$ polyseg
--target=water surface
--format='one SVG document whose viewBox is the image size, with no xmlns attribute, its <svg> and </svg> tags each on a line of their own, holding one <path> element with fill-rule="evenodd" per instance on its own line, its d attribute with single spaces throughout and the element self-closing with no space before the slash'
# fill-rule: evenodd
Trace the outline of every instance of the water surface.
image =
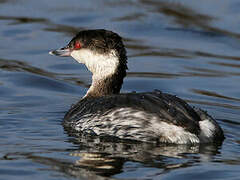
<svg viewBox="0 0 240 180">
<path fill-rule="evenodd" d="M 96 0 L 90 1 L 68 0 L 37 1 L 23 0 L 0 0 L 0 98 L 0 180 L 13 179 L 57 179 L 171 179 L 239 179 L 240 157 L 240 92 L 240 32 L 239 13 L 240 3 L 236 0 L 222 2 L 215 0 L 205 1 L 174 0 L 170 1 L 150 0 L 122 0 L 118 1 L 108 0 Z M 123 37 L 128 53 L 129 70 L 121 92 L 161 90 L 178 96 L 186 100 L 192 105 L 205 109 L 215 118 L 224 130 L 226 138 L 222 146 L 205 145 L 197 146 L 157 146 L 127 142 L 109 142 L 98 138 L 84 137 L 79 137 L 63 129 L 61 122 L 66 111 L 84 95 L 91 82 L 91 75 L 84 66 L 68 58 L 61 58 L 50 56 L 48 51 L 65 45 L 79 30 L 91 28 L 104 28 L 117 32 Z"/>
</svg>

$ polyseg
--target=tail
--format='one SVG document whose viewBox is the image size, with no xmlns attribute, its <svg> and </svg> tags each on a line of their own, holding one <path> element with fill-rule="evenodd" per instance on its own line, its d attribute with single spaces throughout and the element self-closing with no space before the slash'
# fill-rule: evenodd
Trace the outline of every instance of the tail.
<svg viewBox="0 0 240 180">
<path fill-rule="evenodd" d="M 211 116 L 207 114 L 207 112 L 200 109 L 194 107 L 194 109 L 199 116 L 201 120 L 199 121 L 200 131 L 199 138 L 201 143 L 210 143 L 214 142 L 218 143 L 222 143 L 224 139 L 225 139 L 224 134 L 222 129 L 218 124 Z"/>
</svg>

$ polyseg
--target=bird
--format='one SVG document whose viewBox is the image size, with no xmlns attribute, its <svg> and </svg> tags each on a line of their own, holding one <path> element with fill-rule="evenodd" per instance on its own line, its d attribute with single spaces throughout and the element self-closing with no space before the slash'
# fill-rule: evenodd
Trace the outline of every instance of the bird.
<svg viewBox="0 0 240 180">
<path fill-rule="evenodd" d="M 126 140 L 130 140 L 149 143 L 182 144 L 222 143 L 225 137 L 222 129 L 218 124 L 216 120 L 205 111 L 199 108 L 192 107 L 183 100 L 176 96 L 157 90 L 150 92 L 144 92 L 138 93 L 134 92 L 124 93 L 120 92 L 127 69 L 127 54 L 122 37 L 113 31 L 102 29 L 81 30 L 65 47 L 50 51 L 49 54 L 64 57 L 72 57 L 78 62 L 84 64 L 92 74 L 92 83 L 86 94 L 75 104 L 71 107 L 65 115 L 63 121 L 63 126 L 76 132 L 92 136 L 109 137 L 113 139 Z"/>
</svg>

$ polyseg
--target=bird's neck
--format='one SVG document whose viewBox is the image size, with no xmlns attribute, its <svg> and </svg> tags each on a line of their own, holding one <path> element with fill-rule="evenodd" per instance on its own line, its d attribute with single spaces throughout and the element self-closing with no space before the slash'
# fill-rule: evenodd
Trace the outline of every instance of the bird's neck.
<svg viewBox="0 0 240 180">
<path fill-rule="evenodd" d="M 119 72 L 117 73 L 112 74 L 105 77 L 101 77 L 94 75 L 92 77 L 92 83 L 90 87 L 85 96 L 85 98 L 88 97 L 97 97 L 114 94 L 118 94 L 120 91 L 123 81 L 123 79 L 126 73 L 126 71 L 119 74 Z"/>
<path fill-rule="evenodd" d="M 118 94 L 120 91 L 123 81 L 123 80 L 126 75 L 126 71 L 127 67 L 126 62 L 126 58 L 125 54 L 121 55 L 117 55 L 115 51 L 111 51 L 111 52 L 105 55 L 101 55 L 96 53 L 86 52 L 80 57 L 74 58 L 76 59 L 80 62 L 85 64 L 87 67 L 92 73 L 93 74 L 92 79 L 92 83 L 84 98 L 89 97 L 96 97 L 114 94 Z M 82 61 L 82 59 L 86 59 L 86 61 Z"/>
</svg>

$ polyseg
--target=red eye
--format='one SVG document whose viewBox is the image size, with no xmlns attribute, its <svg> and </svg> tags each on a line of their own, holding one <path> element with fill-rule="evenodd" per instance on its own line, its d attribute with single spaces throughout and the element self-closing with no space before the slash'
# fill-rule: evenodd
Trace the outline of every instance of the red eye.
<svg viewBox="0 0 240 180">
<path fill-rule="evenodd" d="M 79 41 L 76 41 L 74 49 L 80 49 L 81 47 L 81 45 Z"/>
</svg>

